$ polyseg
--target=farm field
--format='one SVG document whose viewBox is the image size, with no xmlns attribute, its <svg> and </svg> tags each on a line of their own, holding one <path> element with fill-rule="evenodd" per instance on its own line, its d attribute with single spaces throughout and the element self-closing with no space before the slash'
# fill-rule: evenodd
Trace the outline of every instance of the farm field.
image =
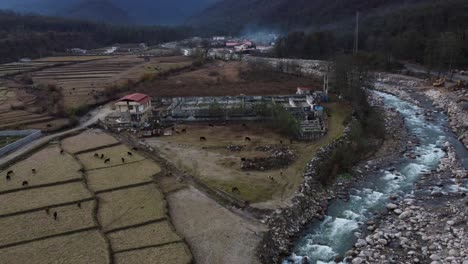
<svg viewBox="0 0 468 264">
<path fill-rule="evenodd" d="M 206 124 L 179 125 L 177 129 L 185 128 L 188 132 L 167 137 L 146 139 L 147 143 L 159 150 L 164 158 L 178 167 L 188 171 L 192 175 L 213 188 L 222 190 L 259 206 L 278 206 L 296 190 L 301 181 L 304 170 L 309 160 L 320 147 L 328 144 L 342 134 L 344 130 L 343 122 L 350 113 L 347 106 L 339 103 L 332 103 L 325 106 L 330 109 L 331 115 L 329 119 L 329 132 L 322 138 L 313 142 L 296 142 L 290 143 L 288 138 L 279 135 L 259 124 L 247 123 L 247 128 L 239 124 L 232 124 L 225 126 L 210 127 Z M 250 170 L 246 171 L 241 169 L 241 158 L 249 158 L 262 157 L 266 153 L 257 150 L 264 147 L 287 147 L 295 153 L 296 158 L 292 164 L 281 169 L 262 170 Z M 231 151 L 226 148 L 231 145 L 236 145 L 244 147 L 239 151 Z M 200 141 L 200 136 L 205 136 L 208 141 Z M 244 141 L 245 137 L 250 137 L 251 141 Z M 273 177 L 273 181 L 268 178 Z"/>
<path fill-rule="evenodd" d="M 107 231 L 118 228 L 127 227 L 133 225 L 155 220 L 166 218 L 166 203 L 163 194 L 156 188 L 154 184 L 144 185 L 145 186 L 136 187 L 110 192 L 98 194 L 98 198 L 100 202 L 100 207 L 98 213 L 98 218 L 104 230 Z"/>
<path fill-rule="evenodd" d="M 113 166 L 124 165 L 131 162 L 140 161 L 144 160 L 145 158 L 134 151 L 123 145 L 120 145 L 101 149 L 94 151 L 81 154 L 77 155 L 77 157 L 83 164 L 87 170 L 100 169 L 109 167 Z M 107 163 L 105 163 L 106 158 L 111 160 Z M 125 158 L 125 163 L 122 162 L 121 158 Z M 100 157 L 102 154 L 105 156 L 102 160 Z M 132 153 L 132 156 L 128 155 L 128 151 Z M 97 153 L 99 157 L 93 156 Z"/>
<path fill-rule="evenodd" d="M 0 209 L 1 207 L 0 215 L 10 214 L 40 208 L 87 199 L 92 197 L 91 193 L 87 190 L 82 182 L 75 182 L 77 183 L 72 183 L 55 186 L 39 188 L 3 194 L 0 200 Z"/>
<path fill-rule="evenodd" d="M 149 246 L 165 244 L 169 243 L 180 242 L 181 238 L 175 233 L 173 229 L 167 221 L 162 221 L 142 226 L 111 233 L 108 235 L 111 242 L 112 247 L 114 251 L 120 251 L 132 249 Z"/>
<path fill-rule="evenodd" d="M 146 160 L 135 162 L 119 166 L 102 169 L 88 171 L 88 182 L 90 189 L 95 192 L 136 184 L 152 181 L 154 175 L 161 171 L 160 167 L 152 161 Z"/>
<path fill-rule="evenodd" d="M 60 147 L 57 145 L 49 145 L 25 159 L 5 169 L 1 174 L 2 181 L 5 177 L 7 171 L 11 171 L 15 172 L 11 176 L 11 180 L 0 186 L 0 192 L 8 190 L 21 189 L 23 181 L 28 181 L 28 186 L 34 186 L 74 180 L 78 180 L 82 179 L 82 174 L 78 171 L 81 167 L 79 163 L 69 154 L 60 154 Z M 35 173 L 31 172 L 33 168 L 37 171 Z"/>
<path fill-rule="evenodd" d="M 91 201 L 87 202 L 82 202 L 80 209 L 76 204 L 60 207 L 50 209 L 50 213 L 48 215 L 44 210 L 2 218 L 0 218 L 0 247 L 10 244 L 19 242 L 32 240 L 51 235 L 55 235 L 67 232 L 96 226 L 92 214 L 95 206 L 95 201 Z M 54 220 L 53 216 L 53 212 L 58 212 L 60 218 L 59 221 Z"/>
<path fill-rule="evenodd" d="M 4 263 L 19 263 L 23 264 L 54 263 L 81 264 L 105 264 L 109 263 L 109 255 L 107 249 L 107 245 L 104 239 L 97 230 L 93 230 L 41 240 L 13 247 L 0 249 L 0 260 Z"/>
<path fill-rule="evenodd" d="M 0 124 L 0 130 L 11 129 L 40 129 L 45 132 L 59 130 L 69 125 L 70 121 L 66 118 L 59 118 L 43 113 L 37 103 L 37 98 L 34 94 L 29 93 L 22 89 L 19 84 L 12 81 L 0 80 L 0 120 L 3 120 Z"/>
<path fill-rule="evenodd" d="M 188 249 L 185 244 L 181 243 L 176 243 L 172 244 L 166 245 L 159 247 L 155 247 L 125 252 L 115 254 L 115 259 L 117 264 L 128 264 L 132 263 L 147 264 L 164 264 L 168 263 L 177 264 L 187 264 L 191 263 L 191 256 Z"/>
<path fill-rule="evenodd" d="M 320 82 L 313 79 L 288 75 L 277 73 L 251 73 L 247 72 L 248 66 L 241 62 L 228 62 L 216 61 L 193 71 L 185 71 L 171 76 L 166 79 L 161 79 L 155 80 L 149 85 L 143 85 L 138 89 L 144 93 L 154 97 L 173 97 L 196 96 L 234 96 L 242 94 L 251 95 L 295 94 L 297 88 L 302 86 L 311 87 L 320 87 Z"/>
<path fill-rule="evenodd" d="M 114 144 L 119 142 L 115 138 L 105 133 L 101 130 L 97 129 L 89 129 L 84 132 L 72 137 L 67 138 L 61 141 L 61 144 L 64 150 L 73 154 L 104 146 Z"/>
<path fill-rule="evenodd" d="M 75 108 L 85 105 L 93 105 L 104 100 L 103 93 L 107 87 L 119 85 L 123 84 L 129 80 L 134 81 L 138 81 L 144 74 L 156 74 L 175 68 L 183 67 L 192 64 L 191 58 L 181 57 L 168 57 L 154 58 L 148 62 L 141 58 L 135 55 L 124 55 L 80 63 L 58 67 L 51 68 L 33 73 L 33 79 L 35 83 L 52 84 L 62 88 L 64 97 L 64 104 L 67 109 Z"/>
</svg>

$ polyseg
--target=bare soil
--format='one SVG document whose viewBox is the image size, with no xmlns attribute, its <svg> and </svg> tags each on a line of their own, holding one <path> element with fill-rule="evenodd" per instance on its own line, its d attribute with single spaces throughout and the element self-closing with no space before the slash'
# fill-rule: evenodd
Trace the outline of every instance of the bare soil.
<svg viewBox="0 0 468 264">
<path fill-rule="evenodd" d="M 185 237 L 191 248 L 196 262 L 200 264 L 223 263 L 244 263 L 255 264 L 259 262 L 255 255 L 255 249 L 261 238 L 261 233 L 265 229 L 259 224 L 248 221 L 222 207 L 199 191 L 191 187 L 171 193 L 167 197 L 173 222 L 177 230 Z"/>
<path fill-rule="evenodd" d="M 131 251 L 115 254 L 115 260 L 117 264 L 129 264 L 133 263 L 144 264 L 187 264 L 191 263 L 191 256 L 189 251 L 185 244 L 181 243 L 176 243 L 159 247 L 155 247 Z"/>
<path fill-rule="evenodd" d="M 61 143 L 64 150 L 68 152 L 73 153 L 84 151 L 117 143 L 119 142 L 113 137 L 105 133 L 101 130 L 97 129 L 90 129 L 78 135 L 64 139 Z"/>
</svg>

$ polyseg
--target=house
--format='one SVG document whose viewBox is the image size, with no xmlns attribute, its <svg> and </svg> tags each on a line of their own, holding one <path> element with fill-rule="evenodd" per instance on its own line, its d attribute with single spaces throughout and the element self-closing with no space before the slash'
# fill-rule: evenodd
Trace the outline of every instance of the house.
<svg viewBox="0 0 468 264">
<path fill-rule="evenodd" d="M 309 95 L 311 94 L 313 89 L 309 87 L 298 87 L 297 90 L 296 94 L 299 95 Z"/>
<path fill-rule="evenodd" d="M 115 104 L 116 110 L 121 113 L 120 123 L 129 123 L 132 125 L 140 125 L 147 121 L 151 114 L 152 113 L 151 108 L 151 98 L 147 95 L 139 93 L 135 93 L 123 97 L 118 100 Z"/>
<path fill-rule="evenodd" d="M 77 54 L 83 54 L 81 55 L 87 54 L 87 50 L 79 48 L 73 48 L 69 50 L 70 53 Z"/>
</svg>

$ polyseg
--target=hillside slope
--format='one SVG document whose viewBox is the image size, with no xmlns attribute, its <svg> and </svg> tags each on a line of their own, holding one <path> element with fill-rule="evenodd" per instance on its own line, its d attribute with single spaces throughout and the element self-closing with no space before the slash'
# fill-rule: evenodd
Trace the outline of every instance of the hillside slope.
<svg viewBox="0 0 468 264">
<path fill-rule="evenodd" d="M 79 3 L 71 7 L 64 12 L 68 18 L 72 18 L 95 21 L 100 22 L 104 22 L 112 24 L 130 24 L 131 21 L 128 14 L 124 10 L 117 6 L 109 0 L 87 0 Z"/>
</svg>

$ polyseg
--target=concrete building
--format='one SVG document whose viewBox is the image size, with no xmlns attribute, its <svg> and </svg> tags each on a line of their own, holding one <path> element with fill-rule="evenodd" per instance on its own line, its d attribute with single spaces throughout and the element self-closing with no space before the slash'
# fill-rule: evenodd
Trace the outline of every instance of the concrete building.
<svg viewBox="0 0 468 264">
<path fill-rule="evenodd" d="M 135 93 L 123 97 L 115 103 L 116 110 L 120 113 L 120 119 L 117 120 L 117 122 L 123 124 L 140 125 L 147 121 L 150 116 L 152 112 L 151 98 L 147 95 L 139 93 Z"/>
</svg>

